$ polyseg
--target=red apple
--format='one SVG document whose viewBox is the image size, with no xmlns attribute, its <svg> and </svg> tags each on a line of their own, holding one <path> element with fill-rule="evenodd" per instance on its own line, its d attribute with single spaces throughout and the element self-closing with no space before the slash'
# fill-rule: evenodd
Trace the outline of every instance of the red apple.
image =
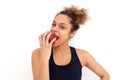
<svg viewBox="0 0 120 80">
<path fill-rule="evenodd" d="M 57 38 L 56 34 L 54 33 L 52 33 L 49 39 L 49 42 L 55 38 Z"/>
</svg>

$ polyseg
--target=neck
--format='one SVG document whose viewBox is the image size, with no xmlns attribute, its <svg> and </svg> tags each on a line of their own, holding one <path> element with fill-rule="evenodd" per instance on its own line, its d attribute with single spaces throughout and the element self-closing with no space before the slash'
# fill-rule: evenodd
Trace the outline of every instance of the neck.
<svg viewBox="0 0 120 80">
<path fill-rule="evenodd" d="M 56 54 L 59 55 L 65 55 L 70 52 L 70 49 L 68 43 L 67 45 L 57 46 L 58 47 L 53 47 L 53 52 L 56 56 Z"/>
</svg>

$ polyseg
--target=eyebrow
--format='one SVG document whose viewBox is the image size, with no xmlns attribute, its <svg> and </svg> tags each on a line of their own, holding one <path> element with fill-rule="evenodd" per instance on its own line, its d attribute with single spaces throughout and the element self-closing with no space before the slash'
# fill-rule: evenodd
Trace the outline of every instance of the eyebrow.
<svg viewBox="0 0 120 80">
<path fill-rule="evenodd" d="M 62 22 L 59 24 L 64 25 L 68 25 L 66 23 L 62 23 Z M 56 23 L 56 21 L 54 20 L 52 21 Z"/>
</svg>

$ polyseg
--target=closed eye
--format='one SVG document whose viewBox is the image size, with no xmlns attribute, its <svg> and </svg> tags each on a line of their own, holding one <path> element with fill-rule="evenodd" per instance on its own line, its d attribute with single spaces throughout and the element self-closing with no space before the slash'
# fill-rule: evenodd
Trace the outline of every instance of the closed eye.
<svg viewBox="0 0 120 80">
<path fill-rule="evenodd" d="M 65 27 L 63 26 L 58 26 L 62 29 L 65 29 Z"/>
</svg>

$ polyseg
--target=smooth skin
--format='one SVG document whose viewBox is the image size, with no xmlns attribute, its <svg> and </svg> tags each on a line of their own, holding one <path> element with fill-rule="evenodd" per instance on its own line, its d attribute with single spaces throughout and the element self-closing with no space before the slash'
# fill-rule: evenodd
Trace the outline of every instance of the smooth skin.
<svg viewBox="0 0 120 80">
<path fill-rule="evenodd" d="M 70 49 L 68 43 L 70 38 L 71 38 L 75 35 L 76 31 L 71 32 L 72 25 L 70 23 L 70 18 L 67 16 L 63 14 L 58 14 L 60 15 L 57 15 L 53 21 L 50 31 L 47 32 L 42 34 L 41 36 L 40 34 L 39 40 L 40 44 L 40 48 L 34 50 L 32 54 L 32 63 L 33 79 L 36 80 L 50 80 L 49 71 L 49 61 L 51 53 L 51 49 L 53 48 L 53 56 L 55 63 L 55 64 L 60 65 L 64 65 L 68 64 L 71 60 L 71 54 Z M 92 70 L 94 73 L 100 77 L 100 80 L 110 80 L 110 77 L 107 71 L 94 59 L 92 55 L 86 51 L 81 49 L 76 49 L 77 54 L 81 63 L 82 67 L 85 66 Z M 60 38 L 56 41 L 55 42 L 56 38 L 54 39 L 49 43 L 49 38 L 51 34 L 51 32 L 53 32 Z"/>
</svg>

